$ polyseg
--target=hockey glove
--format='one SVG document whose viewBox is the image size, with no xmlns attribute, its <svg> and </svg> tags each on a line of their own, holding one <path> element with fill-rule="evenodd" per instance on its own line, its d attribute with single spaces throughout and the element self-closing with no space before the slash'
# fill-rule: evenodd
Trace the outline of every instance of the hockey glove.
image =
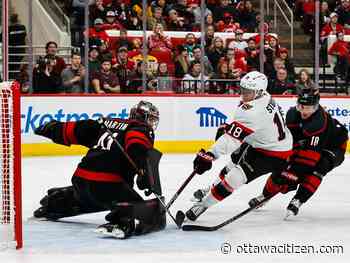
<svg viewBox="0 0 350 263">
<path fill-rule="evenodd" d="M 194 166 L 194 170 L 199 174 L 202 174 L 212 168 L 212 161 L 214 160 L 214 156 L 211 152 L 207 152 L 203 149 L 202 149 L 197 153 L 196 157 L 193 162 Z"/>
<path fill-rule="evenodd" d="M 48 138 L 52 138 L 53 136 L 54 131 L 55 127 L 59 122 L 53 120 L 45 124 L 41 125 L 35 129 L 34 133 L 38 135 L 40 135 Z"/>
<path fill-rule="evenodd" d="M 224 134 L 230 129 L 230 125 L 226 123 L 225 123 L 221 125 L 220 126 L 217 130 L 215 138 L 215 142 L 216 141 Z"/>
<path fill-rule="evenodd" d="M 334 164 L 336 157 L 334 153 L 330 151 L 322 151 L 321 157 L 317 164 L 315 168 L 314 174 L 321 178 L 323 177 L 330 171 L 334 168 Z"/>
</svg>

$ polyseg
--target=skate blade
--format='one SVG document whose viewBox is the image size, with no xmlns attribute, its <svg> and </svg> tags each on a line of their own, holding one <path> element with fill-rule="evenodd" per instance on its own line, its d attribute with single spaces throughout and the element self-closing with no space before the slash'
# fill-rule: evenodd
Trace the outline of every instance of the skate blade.
<svg viewBox="0 0 350 263">
<path fill-rule="evenodd" d="M 118 239 L 125 239 L 125 234 L 122 230 L 118 229 L 113 229 L 112 233 L 111 231 L 110 233 L 106 228 L 98 228 L 94 230 L 94 232 L 103 236 L 108 237 L 112 237 Z"/>
<path fill-rule="evenodd" d="M 46 218 L 45 217 L 39 218 L 32 216 L 30 217 L 28 217 L 26 221 L 29 222 L 40 222 L 51 221 Z"/>
<path fill-rule="evenodd" d="M 287 210 L 287 212 L 283 220 L 285 221 L 289 221 L 294 217 L 295 217 L 294 213 L 291 211 Z"/>
</svg>

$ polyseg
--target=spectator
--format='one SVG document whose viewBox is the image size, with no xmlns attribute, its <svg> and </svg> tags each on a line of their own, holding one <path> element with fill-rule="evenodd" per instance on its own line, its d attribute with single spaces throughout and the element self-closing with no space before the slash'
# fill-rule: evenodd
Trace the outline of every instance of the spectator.
<svg viewBox="0 0 350 263">
<path fill-rule="evenodd" d="M 286 68 L 288 75 L 288 79 L 293 82 L 294 82 L 295 78 L 295 69 L 294 65 L 292 61 L 289 57 L 288 54 L 288 50 L 285 48 L 279 48 L 278 55 L 279 58 L 283 60 L 285 68 Z"/>
<path fill-rule="evenodd" d="M 94 23 L 91 23 L 96 20 L 97 18 L 101 18 L 101 19 L 105 17 L 105 7 L 103 5 L 103 0 L 96 0 L 94 5 L 90 5 L 89 10 L 89 17 L 91 22 L 90 21 L 90 25 Z"/>
<path fill-rule="evenodd" d="M 208 13 L 205 18 L 205 23 L 206 29 L 208 26 L 212 26 L 215 27 L 214 21 L 212 13 Z"/>
<path fill-rule="evenodd" d="M 159 63 L 158 66 L 156 75 L 154 79 L 150 81 L 150 85 L 149 86 L 155 91 L 172 91 L 173 84 L 172 79 L 169 73 L 167 63 L 162 62 L 164 63 Z"/>
<path fill-rule="evenodd" d="M 200 26 L 201 22 L 202 12 L 198 2 L 196 1 L 198 0 L 187 0 L 187 6 L 189 7 L 188 11 L 191 13 L 194 18 L 194 23 L 193 25 L 194 29 L 200 30 Z M 207 20 L 208 15 L 210 15 L 212 19 L 212 12 L 207 8 L 205 8 L 204 12 L 204 16 L 205 16 Z M 194 31 L 193 29 L 192 31 Z"/>
<path fill-rule="evenodd" d="M 338 77 L 344 80 L 348 79 L 349 67 L 350 60 L 349 47 L 349 43 L 345 41 L 344 40 L 344 33 L 340 32 L 336 34 L 337 38 L 337 39 L 328 50 L 328 54 L 336 57 L 337 60 L 334 68 L 334 72 L 336 73 Z"/>
<path fill-rule="evenodd" d="M 153 34 L 149 36 L 148 41 L 148 46 L 150 50 L 154 50 L 165 51 L 171 52 L 172 44 L 170 38 L 164 34 L 162 24 L 159 24 L 159 23 L 155 25 L 153 29 Z"/>
<path fill-rule="evenodd" d="M 21 93 L 29 93 L 30 89 L 29 75 L 28 70 L 28 64 L 21 64 L 20 68 L 20 72 L 17 75 L 16 81 L 19 83 L 20 87 Z"/>
<path fill-rule="evenodd" d="M 247 72 L 247 63 L 245 59 L 245 57 L 239 56 L 236 55 L 234 49 L 227 49 L 226 54 L 225 56 L 221 58 L 219 62 L 225 61 L 228 65 L 230 74 L 232 75 L 233 80 L 240 80 L 240 77 Z"/>
<path fill-rule="evenodd" d="M 120 87 L 118 78 L 116 74 L 112 72 L 111 67 L 112 67 L 110 58 L 106 57 L 108 58 L 104 58 L 101 62 L 102 62 L 100 70 L 95 73 L 92 80 L 92 85 L 94 89 L 95 93 L 99 94 L 110 93 L 120 93 Z"/>
<path fill-rule="evenodd" d="M 299 77 L 296 83 L 296 94 L 299 94 L 300 91 L 305 88 L 311 88 L 315 85 L 314 84 L 310 76 L 310 73 L 305 69 L 301 69 L 299 73 Z"/>
<path fill-rule="evenodd" d="M 96 74 L 94 73 L 100 70 L 101 63 L 99 59 L 99 50 L 97 46 L 94 45 L 90 47 L 89 52 L 89 63 L 88 61 L 89 76 L 90 82 L 92 79 L 90 78 Z"/>
<path fill-rule="evenodd" d="M 294 83 L 289 81 L 288 78 L 288 74 L 286 69 L 284 68 L 280 68 L 279 70 L 278 68 L 276 75 L 276 79 L 270 79 L 267 91 L 271 94 L 284 94 L 282 95 L 291 94 L 295 94 L 295 87 Z"/>
<path fill-rule="evenodd" d="M 197 40 L 195 37 L 194 33 L 187 33 L 185 37 L 185 41 L 184 48 L 187 50 L 190 61 L 193 61 L 193 49 L 196 47 L 197 43 L 196 44 Z"/>
<path fill-rule="evenodd" d="M 237 49 L 243 51 L 244 51 L 244 49 L 248 47 L 247 41 L 243 40 L 243 30 L 239 29 L 237 29 L 235 33 L 235 39 L 229 43 L 228 48 L 233 49 Z"/>
<path fill-rule="evenodd" d="M 84 86 L 85 68 L 81 63 L 81 57 L 79 53 L 77 52 L 72 52 L 71 59 L 71 65 L 67 67 L 61 72 L 62 85 L 65 93 L 83 93 L 84 91 Z"/>
<path fill-rule="evenodd" d="M 321 28 L 325 27 L 323 26 L 330 22 L 330 13 L 329 6 L 327 1 L 322 1 L 320 8 L 320 28 Z"/>
<path fill-rule="evenodd" d="M 25 46 L 26 32 L 26 27 L 22 24 L 19 23 L 18 14 L 15 13 L 10 16 L 10 24 L 8 30 L 8 34 L 9 34 L 8 38 L 9 50 L 8 48 L 9 56 L 9 79 L 13 80 L 19 72 L 20 66 L 23 59 L 23 55 L 14 55 L 17 54 L 24 54 L 25 52 L 25 48 L 23 47 L 18 47 L 21 46 Z M 2 34 L 0 35 L 1 39 L 2 39 Z"/>
<path fill-rule="evenodd" d="M 132 11 L 128 17 L 127 16 L 126 27 L 129 30 L 142 30 L 142 21 L 138 16 L 136 12 Z"/>
<path fill-rule="evenodd" d="M 178 49 L 178 54 L 175 60 L 175 77 L 181 79 L 182 79 L 187 72 L 188 72 L 190 63 L 187 50 L 182 46 L 179 46 Z"/>
<path fill-rule="evenodd" d="M 174 9 L 170 9 L 168 13 L 169 16 L 167 28 L 171 31 L 187 31 L 189 25 L 185 24 L 185 20 L 183 17 L 179 17 L 178 14 L 178 12 Z"/>
<path fill-rule="evenodd" d="M 57 93 L 61 92 L 61 78 L 54 69 L 56 64 L 56 60 L 54 55 L 48 53 L 44 58 L 40 57 L 38 62 L 38 66 L 34 69 L 33 78 L 33 93 Z"/>
<path fill-rule="evenodd" d="M 136 69 L 132 75 L 131 74 L 129 85 L 128 83 L 128 88 L 127 93 L 141 93 L 145 90 L 152 90 L 153 88 L 151 82 L 148 80 L 153 79 L 153 76 L 148 73 L 150 72 L 146 70 L 146 86 L 144 89 L 143 84 L 143 77 L 144 65 L 143 61 L 138 61 L 136 68 Z"/>
<path fill-rule="evenodd" d="M 350 0 L 342 0 L 340 6 L 337 7 L 335 11 L 339 15 L 338 19 L 338 23 L 344 26 L 344 28 L 349 29 L 350 29 Z"/>
<path fill-rule="evenodd" d="M 211 47 L 213 44 L 214 37 L 215 31 L 214 26 L 210 25 L 209 24 L 206 28 L 205 37 L 205 51 L 208 52 L 210 46 Z"/>
<path fill-rule="evenodd" d="M 279 59 L 278 57 L 273 60 L 273 66 L 270 70 L 270 67 L 268 72 L 266 72 L 269 79 L 270 80 L 276 79 L 277 71 L 282 68 L 285 68 L 284 62 L 280 57 Z"/>
<path fill-rule="evenodd" d="M 135 53 L 140 53 L 142 49 L 142 41 L 138 38 L 134 38 L 132 41 L 131 46 L 131 50 L 129 50 Z"/>
<path fill-rule="evenodd" d="M 278 56 L 279 49 L 280 47 L 278 43 L 278 39 L 275 36 L 271 35 L 270 35 L 268 39 L 268 43 L 269 47 L 272 51 L 273 53 L 272 52 L 272 57 L 275 58 Z"/>
<path fill-rule="evenodd" d="M 120 24 L 116 19 L 116 15 L 115 11 L 110 10 L 108 11 L 107 11 L 105 20 L 106 22 L 105 24 L 104 22 L 102 29 L 105 30 L 119 30 L 123 29 L 123 25 Z"/>
<path fill-rule="evenodd" d="M 209 93 L 216 94 L 226 94 L 235 89 L 236 87 L 235 83 L 231 80 L 234 78 L 231 71 L 229 71 L 228 63 L 225 62 L 227 61 L 220 61 L 217 67 L 217 71 L 212 78 L 213 79 L 210 83 L 209 89 Z"/>
<path fill-rule="evenodd" d="M 213 45 L 208 49 L 208 59 L 210 60 L 211 64 L 215 66 L 219 64 L 218 63 L 221 57 L 224 56 L 224 44 L 223 39 L 219 37 L 215 37 L 213 41 Z"/>
<path fill-rule="evenodd" d="M 246 56 L 248 71 L 255 71 L 253 70 L 259 71 L 260 67 L 259 51 L 258 50 L 256 47 L 256 42 L 254 38 L 249 38 L 247 44 L 248 45 L 244 50 L 246 54 Z"/>
<path fill-rule="evenodd" d="M 309 34 L 312 33 L 315 22 L 314 20 L 315 8 L 315 0 L 303 0 L 302 6 L 303 14 L 302 16 L 303 20 L 303 24 L 302 24 L 304 31 L 305 34 Z"/>
<path fill-rule="evenodd" d="M 213 16 L 215 20 L 215 22 L 219 22 L 220 21 L 224 22 L 224 14 L 227 13 L 231 15 L 233 17 L 237 17 L 235 8 L 231 5 L 229 0 L 220 0 L 220 2 L 219 6 L 216 7 L 213 12 Z"/>
<path fill-rule="evenodd" d="M 196 63 L 201 63 L 201 61 L 203 62 L 204 70 L 204 75 L 210 77 L 213 75 L 214 71 L 213 67 L 210 62 L 207 56 L 202 56 L 202 52 L 201 47 L 197 45 L 197 46 L 194 47 L 193 52 L 193 61 L 198 62 Z"/>
<path fill-rule="evenodd" d="M 239 23 L 235 21 L 234 17 L 229 13 L 225 13 L 223 17 L 223 20 L 218 22 L 216 25 L 217 31 L 222 32 L 232 33 L 236 31 L 239 27 L 240 29 L 240 25 Z"/>
<path fill-rule="evenodd" d="M 323 27 L 321 33 L 321 40 L 323 43 L 330 34 L 334 35 L 337 33 L 342 32 L 344 31 L 344 27 L 340 24 L 338 22 L 338 14 L 334 12 L 330 14 L 330 22 Z"/>
<path fill-rule="evenodd" d="M 128 21 L 128 17 L 130 17 L 132 13 L 131 9 L 129 5 L 128 1 L 122 0 L 115 0 L 114 4 L 114 8 L 116 15 L 118 21 L 122 24 L 124 28 L 126 28 Z"/>
<path fill-rule="evenodd" d="M 108 42 L 110 41 L 108 34 L 105 32 L 104 28 L 104 24 L 103 19 L 99 18 L 96 18 L 94 22 L 94 27 L 88 29 L 84 32 L 85 36 L 87 33 L 89 37 L 89 39 L 100 39 L 101 41 Z"/>
<path fill-rule="evenodd" d="M 125 47 L 129 50 L 132 50 L 132 45 L 131 41 L 128 40 L 127 30 L 126 29 L 122 29 L 120 30 L 119 41 L 117 43 L 116 48 L 119 49 L 119 48 L 124 46 Z"/>
<path fill-rule="evenodd" d="M 242 29 L 247 31 L 248 32 L 254 32 L 254 30 L 257 20 L 256 22 L 256 17 L 257 13 L 255 11 L 251 2 L 252 1 L 243 1 L 238 4 L 239 5 L 245 6 L 241 9 L 239 9 L 240 11 L 238 15 L 238 19 L 240 23 Z"/>
<path fill-rule="evenodd" d="M 148 30 L 152 30 L 156 24 L 161 24 L 165 30 L 166 28 L 166 23 L 162 15 L 163 10 L 162 8 L 157 6 L 158 7 L 155 7 L 153 12 L 153 16 L 147 18 L 147 28 Z"/>
<path fill-rule="evenodd" d="M 66 67 L 66 64 L 63 58 L 62 58 L 57 55 L 57 51 L 58 47 L 57 43 L 53 41 L 49 41 L 46 45 L 46 55 L 53 56 L 55 60 L 55 64 L 54 65 L 53 70 L 59 77 L 60 75 L 65 67 Z"/>
<path fill-rule="evenodd" d="M 184 26 L 182 27 L 185 28 L 187 30 L 191 31 L 191 25 L 193 25 L 194 21 L 194 16 L 191 12 L 191 8 L 187 6 L 187 0 L 177 0 L 177 3 L 176 3 L 171 7 L 176 10 L 179 16 L 183 21 Z"/>
<path fill-rule="evenodd" d="M 201 84 L 202 76 L 201 71 L 201 67 L 200 63 L 193 61 L 195 62 L 192 62 L 189 69 L 189 73 L 185 74 L 185 75 L 182 82 L 183 91 L 189 93 L 200 93 L 205 91 L 208 84 L 207 79 L 208 81 L 208 76 L 204 75 L 203 76 L 203 80 L 205 81 L 204 86 L 203 88 Z"/>
<path fill-rule="evenodd" d="M 136 67 L 135 62 L 128 58 L 128 51 L 126 47 L 123 46 L 118 49 L 118 52 L 115 65 L 113 65 L 114 71 L 116 72 L 121 88 L 121 93 L 128 93 L 127 89 L 129 80 L 131 75 L 134 73 Z"/>
</svg>

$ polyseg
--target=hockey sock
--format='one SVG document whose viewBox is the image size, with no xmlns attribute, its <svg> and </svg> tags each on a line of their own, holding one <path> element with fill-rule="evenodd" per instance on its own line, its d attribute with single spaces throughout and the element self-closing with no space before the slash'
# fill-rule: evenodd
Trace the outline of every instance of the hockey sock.
<svg viewBox="0 0 350 263">
<path fill-rule="evenodd" d="M 309 200 L 311 196 L 315 193 L 319 186 L 322 180 L 322 179 L 314 175 L 306 175 L 303 182 L 300 185 L 294 198 L 300 200 L 300 202 L 304 203 Z"/>
<path fill-rule="evenodd" d="M 224 199 L 228 196 L 231 195 L 234 190 L 239 188 L 239 187 L 247 182 L 247 179 L 245 174 L 241 167 L 237 165 L 237 166 L 233 167 L 226 175 L 225 177 L 220 176 L 220 177 L 213 185 L 210 190 L 209 194 L 203 200 L 203 205 L 207 207 L 209 207 L 215 204 Z"/>
</svg>

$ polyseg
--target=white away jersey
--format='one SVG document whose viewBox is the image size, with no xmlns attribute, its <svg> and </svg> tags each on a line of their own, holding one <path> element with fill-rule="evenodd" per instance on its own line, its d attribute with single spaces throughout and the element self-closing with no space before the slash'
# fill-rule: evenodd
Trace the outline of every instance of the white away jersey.
<svg viewBox="0 0 350 263">
<path fill-rule="evenodd" d="M 230 129 L 222 136 L 218 140 L 209 150 L 214 154 L 216 158 L 223 154 L 230 154 L 239 147 L 242 142 L 246 142 L 253 147 L 272 155 L 283 158 L 283 156 L 289 156 L 292 146 L 292 136 L 288 128 L 286 127 L 283 116 L 281 112 L 280 107 L 268 93 L 265 93 L 261 98 L 239 105 L 234 115 L 234 120 L 230 125 Z"/>
</svg>

